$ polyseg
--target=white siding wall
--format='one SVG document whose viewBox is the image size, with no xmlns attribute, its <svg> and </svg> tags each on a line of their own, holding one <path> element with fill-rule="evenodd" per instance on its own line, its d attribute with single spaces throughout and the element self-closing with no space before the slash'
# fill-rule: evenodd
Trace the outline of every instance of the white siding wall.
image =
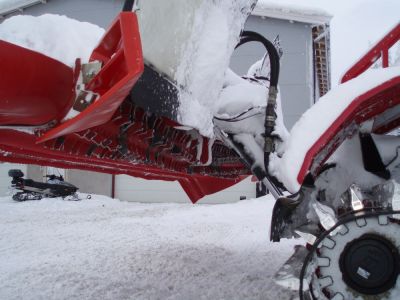
<svg viewBox="0 0 400 300">
<path fill-rule="evenodd" d="M 121 200 L 137 202 L 169 202 L 190 203 L 190 200 L 183 190 L 178 182 L 171 182 L 155 180 L 146 180 L 125 175 L 117 175 L 115 181 L 115 197 Z M 245 196 L 249 199 L 255 197 L 255 183 L 251 181 L 251 176 L 241 182 L 221 192 L 207 196 L 200 200 L 199 203 L 226 203 L 239 201 L 241 196 Z"/>
<path fill-rule="evenodd" d="M 8 187 L 9 187 L 11 182 L 11 178 L 8 175 L 8 171 L 11 169 L 21 169 L 24 174 L 26 174 L 26 165 L 14 164 L 4 163 L 0 163 L 0 197 L 6 196 L 7 192 L 9 191 Z"/>
</svg>

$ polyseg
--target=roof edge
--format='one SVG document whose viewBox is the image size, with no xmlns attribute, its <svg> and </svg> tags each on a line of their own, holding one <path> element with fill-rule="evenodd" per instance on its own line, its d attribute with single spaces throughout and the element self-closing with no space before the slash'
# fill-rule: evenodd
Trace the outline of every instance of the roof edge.
<svg viewBox="0 0 400 300">
<path fill-rule="evenodd" d="M 3 17 L 18 11 L 20 11 L 31 6 L 33 6 L 37 4 L 43 4 L 47 3 L 47 0 L 30 0 L 32 1 L 27 0 L 29 1 L 25 1 L 14 3 L 16 4 L 11 4 L 2 9 L 0 9 L 0 17 Z"/>
<path fill-rule="evenodd" d="M 326 12 L 322 10 L 312 9 L 308 7 L 304 7 L 304 11 L 298 6 L 285 5 L 273 4 L 264 3 L 257 4 L 252 13 L 253 16 L 267 17 L 286 20 L 290 21 L 294 21 L 312 24 L 325 24 L 329 23 L 333 16 Z"/>
</svg>

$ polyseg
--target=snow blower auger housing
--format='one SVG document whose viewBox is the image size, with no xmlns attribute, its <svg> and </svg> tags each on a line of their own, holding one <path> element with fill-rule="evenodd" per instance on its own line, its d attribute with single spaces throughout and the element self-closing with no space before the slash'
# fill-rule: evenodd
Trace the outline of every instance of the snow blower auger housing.
<svg viewBox="0 0 400 300">
<path fill-rule="evenodd" d="M 400 181 L 399 136 L 388 134 L 400 125 L 400 67 L 389 66 L 388 51 L 400 38 L 400 23 L 343 76 L 342 84 L 324 96 L 304 114 L 289 135 L 283 125 L 278 89 L 279 69 L 279 53 L 271 42 L 254 32 L 242 31 L 244 21 L 255 5 L 255 0 L 220 1 L 221 7 L 212 0 L 194 0 L 182 2 L 177 0 L 163 1 L 143 0 L 140 12 L 135 11 L 136 1 L 126 1 L 124 7 L 92 53 L 89 63 L 77 61 L 74 69 L 46 56 L 0 40 L 0 71 L 8 75 L 0 83 L 0 160 L 4 161 L 88 170 L 113 174 L 126 174 L 147 179 L 178 181 L 193 202 L 228 187 L 253 174 L 264 183 L 277 200 L 273 212 L 270 238 L 277 242 L 283 238 L 304 237 L 309 247 L 300 247 L 276 275 L 277 283 L 298 291 L 301 299 L 398 299 L 400 291 L 399 269 Z M 252 78 L 241 78 L 228 69 L 229 59 L 235 47 L 250 42 L 262 42 L 267 52 Z M 215 102 L 219 96 L 226 105 L 219 107 L 215 114 L 203 116 L 209 127 L 201 128 L 186 123 L 181 106 L 202 96 Z M 202 22 L 223 20 L 229 36 L 218 49 L 228 49 L 225 55 L 208 55 L 209 35 L 203 33 L 211 26 L 198 26 Z M 207 67 L 204 73 L 196 73 L 205 63 L 217 58 L 211 69 Z M 382 69 L 369 69 L 382 56 Z M 182 43 L 188 44 L 179 58 L 176 53 Z M 158 19 L 169 15 L 170 20 L 167 26 Z M 158 32 L 163 34 L 158 40 L 153 35 Z M 206 57 L 196 52 L 204 49 Z M 156 42 L 164 41 L 161 48 Z M 175 11 L 180 8 L 188 11 Z"/>
</svg>

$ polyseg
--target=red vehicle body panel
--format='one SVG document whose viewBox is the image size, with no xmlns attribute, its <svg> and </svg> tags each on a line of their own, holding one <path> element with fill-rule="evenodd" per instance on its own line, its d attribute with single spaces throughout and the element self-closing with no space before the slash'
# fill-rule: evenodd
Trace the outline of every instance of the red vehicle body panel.
<svg viewBox="0 0 400 300">
<path fill-rule="evenodd" d="M 297 176 L 297 181 L 301 184 L 309 171 L 313 175 L 317 175 L 319 170 L 323 164 L 348 136 L 342 133 L 350 132 L 350 126 L 358 125 L 366 121 L 376 117 L 396 106 L 400 105 L 400 77 L 396 77 L 358 96 L 321 136 L 308 151 L 304 160 L 301 168 Z M 380 57 L 382 60 L 382 67 L 389 67 L 389 51 L 400 39 L 400 22 L 383 38 L 374 46 L 358 61 L 349 69 L 341 79 L 342 84 L 358 76 L 374 65 Z M 388 121 L 373 128 L 373 133 L 383 134 L 391 131 L 400 125 L 400 109 L 398 113 L 392 116 Z"/>
<path fill-rule="evenodd" d="M 400 76 L 399 76 L 376 87 L 357 97 L 320 137 L 308 151 L 304 160 L 301 168 L 297 176 L 297 181 L 301 184 L 310 170 L 313 175 L 317 175 L 319 170 L 323 164 L 348 136 L 352 134 L 351 126 L 358 125 L 379 115 L 387 110 L 400 104 Z M 386 126 L 384 132 L 381 128 L 375 129 L 381 133 L 386 133 L 397 127 Z"/>
</svg>

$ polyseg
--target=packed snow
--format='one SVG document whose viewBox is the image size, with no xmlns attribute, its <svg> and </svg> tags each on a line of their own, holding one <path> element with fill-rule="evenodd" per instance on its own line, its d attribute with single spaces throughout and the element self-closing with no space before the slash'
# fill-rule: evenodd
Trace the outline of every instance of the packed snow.
<svg viewBox="0 0 400 300">
<path fill-rule="evenodd" d="M 371 69 L 362 74 L 358 77 L 339 86 L 333 89 L 329 92 L 307 111 L 303 115 L 293 127 L 290 133 L 290 137 L 286 142 L 284 155 L 282 157 L 274 156 L 271 161 L 270 170 L 273 174 L 279 178 L 291 192 L 297 192 L 301 186 L 297 179 L 301 166 L 308 151 L 321 136 L 341 114 L 358 96 L 391 79 L 400 76 L 400 67 L 392 67 L 384 69 Z"/>
<path fill-rule="evenodd" d="M 5 20 L 0 26 L 0 39 L 4 40 L 41 53 L 60 61 L 69 66 L 74 66 L 76 58 L 81 58 L 83 62 L 88 61 L 91 53 L 102 37 L 104 30 L 98 26 L 87 22 L 81 22 L 64 16 L 47 14 L 38 17 L 28 16 L 15 16 Z"/>
<path fill-rule="evenodd" d="M 234 1 L 228 0 L 221 1 L 203 1 L 194 14 L 193 27 L 187 40 L 184 44 L 179 65 L 177 69 L 176 78 L 177 84 L 181 87 L 180 96 L 180 103 L 178 119 L 181 123 L 199 129 L 200 133 L 210 137 L 214 135 L 212 119 L 216 112 L 219 95 L 222 89 L 232 53 L 239 40 L 240 33 L 255 1 L 243 0 Z"/>
<path fill-rule="evenodd" d="M 293 294 L 274 284 L 272 278 L 274 274 L 290 255 L 296 242 L 287 240 L 275 245 L 268 240 L 270 215 L 274 201 L 271 197 L 243 201 L 234 204 L 214 205 L 166 204 L 146 204 L 122 202 L 101 196 L 93 196 L 92 200 L 64 201 L 59 198 L 17 203 L 6 197 L 0 199 L 0 299 L 185 299 L 292 299 Z"/>
<path fill-rule="evenodd" d="M 259 135 L 263 134 L 265 130 L 264 125 L 265 111 L 265 107 L 267 103 L 268 93 L 268 83 L 261 81 L 256 83 L 246 80 L 235 74 L 232 70 L 228 69 L 225 76 L 224 86 L 215 105 L 216 109 L 215 116 L 221 119 L 229 119 L 248 111 L 248 113 L 240 117 L 241 122 L 231 122 L 219 123 L 226 132 L 233 133 L 249 133 L 255 135 Z M 284 139 L 289 135 L 284 125 L 280 95 L 278 95 L 276 111 L 277 115 L 277 124 L 275 133 Z M 267 71 L 269 77 L 269 67 Z M 214 123 L 218 122 L 214 119 Z"/>
</svg>

